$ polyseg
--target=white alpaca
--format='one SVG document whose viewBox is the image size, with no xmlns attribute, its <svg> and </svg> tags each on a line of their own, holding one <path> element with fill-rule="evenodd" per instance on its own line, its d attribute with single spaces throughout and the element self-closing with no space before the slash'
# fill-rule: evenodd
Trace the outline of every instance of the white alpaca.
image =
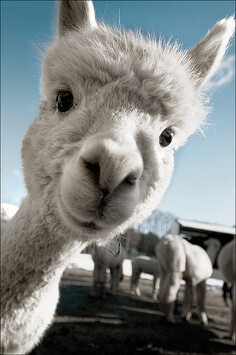
<svg viewBox="0 0 236 355">
<path fill-rule="evenodd" d="M 221 243 L 218 239 L 214 238 L 210 238 L 204 241 L 204 245 L 206 245 L 207 246 L 206 251 L 212 263 L 212 267 L 214 265 L 217 255 L 221 247 Z"/>
<path fill-rule="evenodd" d="M 231 324 L 230 335 L 231 339 L 235 341 L 236 339 L 236 314 L 235 316 L 236 310 L 236 262 L 235 258 L 236 248 L 236 239 L 234 238 L 231 242 L 227 243 L 221 250 L 218 256 L 217 260 L 219 268 L 225 281 L 231 284 L 232 286 L 232 313 Z"/>
<path fill-rule="evenodd" d="M 125 256 L 125 249 L 120 244 L 119 254 L 118 252 L 116 257 L 112 252 L 105 247 L 101 246 L 100 247 L 96 246 L 93 250 L 92 254 L 92 258 L 94 262 L 93 281 L 93 285 L 91 295 L 95 296 L 99 295 L 100 296 L 105 296 L 105 289 L 107 278 L 107 269 L 111 270 L 110 271 L 110 291 L 113 295 L 117 294 L 118 286 L 119 286 L 119 282 L 122 276 L 122 266 Z M 110 243 L 112 250 L 118 247 L 117 243 Z"/>
<path fill-rule="evenodd" d="M 141 294 L 138 284 L 141 272 L 142 273 L 144 273 L 149 274 L 153 276 L 153 280 L 152 295 L 153 299 L 156 299 L 158 293 L 159 285 L 159 280 L 160 274 L 158 260 L 156 259 L 157 258 L 140 255 L 138 255 L 133 258 L 131 262 L 132 268 L 132 273 L 130 281 L 131 285 L 131 293 L 140 296 Z"/>
<path fill-rule="evenodd" d="M 192 314 L 192 308 L 194 287 L 196 287 L 197 297 L 197 303 L 200 320 L 206 325 L 208 323 L 205 308 L 205 282 L 211 275 L 213 270 L 211 261 L 204 249 L 196 245 L 191 244 L 186 240 L 177 235 L 169 235 L 163 238 L 162 238 L 157 248 L 157 255 L 160 266 L 160 282 L 159 295 L 160 305 L 169 321 L 174 322 L 174 305 L 182 278 L 186 283 L 185 289 L 184 308 L 182 316 L 189 320 Z"/>
<path fill-rule="evenodd" d="M 58 33 L 44 58 L 41 82 L 42 100 L 39 117 L 31 124 L 23 140 L 22 151 L 23 171 L 28 194 L 16 214 L 7 225 L 2 244 L 1 290 L 2 332 L 1 339 L 3 353 L 25 354 L 35 347 L 52 321 L 58 299 L 58 287 L 61 276 L 74 252 L 95 241 L 106 243 L 132 225 L 140 222 L 150 214 L 160 201 L 170 181 L 174 164 L 174 153 L 200 125 L 205 116 L 203 93 L 203 85 L 218 66 L 226 50 L 228 42 L 234 31 L 234 20 L 230 18 L 218 22 L 203 40 L 190 50 L 183 52 L 177 45 L 163 44 L 137 34 L 118 30 L 96 23 L 92 2 L 64 0 L 60 2 Z"/>
<path fill-rule="evenodd" d="M 153 276 L 152 291 L 152 299 L 156 299 L 158 292 L 159 287 L 160 273 L 159 266 L 157 258 L 155 258 L 143 255 L 138 255 L 133 258 L 131 262 L 132 270 L 132 274 L 130 280 L 130 289 L 131 293 L 137 295 L 137 296 L 141 296 L 141 294 L 140 290 L 138 286 L 139 279 L 142 272 Z"/>
<path fill-rule="evenodd" d="M 220 251 L 221 245 L 221 244 L 219 240 L 215 238 L 210 238 L 206 240 L 205 240 L 203 244 L 207 246 L 206 251 L 211 261 L 212 265 L 213 266 L 217 256 L 219 249 Z M 158 244 L 156 248 L 156 255 L 157 253 Z M 188 294 L 185 295 L 188 296 Z"/>
</svg>

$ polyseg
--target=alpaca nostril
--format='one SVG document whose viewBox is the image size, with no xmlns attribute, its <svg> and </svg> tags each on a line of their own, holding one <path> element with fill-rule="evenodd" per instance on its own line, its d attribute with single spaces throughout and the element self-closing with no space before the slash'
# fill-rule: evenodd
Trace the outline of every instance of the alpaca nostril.
<svg viewBox="0 0 236 355">
<path fill-rule="evenodd" d="M 100 190 L 102 194 L 103 199 L 104 199 L 108 196 L 110 192 L 108 188 L 105 188 Z"/>
<path fill-rule="evenodd" d="M 99 181 L 100 171 L 100 165 L 98 163 L 94 163 L 88 162 L 85 160 L 83 160 L 83 163 L 84 165 L 91 175 L 95 180 L 98 184 Z"/>
<path fill-rule="evenodd" d="M 133 176 L 129 175 L 127 177 L 123 179 L 122 183 L 129 185 L 135 185 L 135 184 L 137 180 L 137 178 Z"/>
</svg>

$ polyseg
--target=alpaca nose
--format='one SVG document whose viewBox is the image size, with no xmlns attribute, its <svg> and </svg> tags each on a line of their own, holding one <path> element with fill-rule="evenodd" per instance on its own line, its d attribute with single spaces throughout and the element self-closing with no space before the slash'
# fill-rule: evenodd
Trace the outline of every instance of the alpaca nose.
<svg viewBox="0 0 236 355">
<path fill-rule="evenodd" d="M 141 156 L 137 149 L 131 148 L 131 149 L 127 146 L 121 144 L 111 139 L 104 139 L 104 140 L 88 144 L 84 148 L 81 155 L 82 161 L 86 171 L 90 176 L 98 187 L 104 198 L 117 188 L 119 186 L 123 184 L 131 187 L 131 186 L 135 185 L 142 173 L 143 169 L 143 164 Z"/>
<path fill-rule="evenodd" d="M 83 157 L 83 163 L 87 170 L 93 178 L 96 183 L 99 183 L 100 171 L 100 165 L 97 163 L 92 163 L 87 160 L 86 161 Z"/>
</svg>

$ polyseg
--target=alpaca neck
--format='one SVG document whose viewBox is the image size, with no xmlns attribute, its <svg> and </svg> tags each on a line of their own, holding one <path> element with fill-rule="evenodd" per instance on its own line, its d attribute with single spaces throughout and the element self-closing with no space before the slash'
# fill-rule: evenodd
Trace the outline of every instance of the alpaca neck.
<svg viewBox="0 0 236 355">
<path fill-rule="evenodd" d="M 17 213 L 9 223 L 6 228 L 2 243 L 2 265 L 4 278 L 2 285 L 8 289 L 17 289 L 18 298 L 28 293 L 27 290 L 38 290 L 48 283 L 55 281 L 55 277 L 59 281 L 62 273 L 74 252 L 82 249 L 86 245 L 76 240 L 71 240 L 69 236 L 52 230 L 49 231 L 44 219 L 39 212 L 39 205 L 35 203 L 28 198 L 26 198 Z"/>
<path fill-rule="evenodd" d="M 212 265 L 213 265 L 216 259 L 217 253 L 218 253 L 218 249 L 217 249 L 214 247 L 209 246 L 206 251 L 211 261 Z"/>
</svg>

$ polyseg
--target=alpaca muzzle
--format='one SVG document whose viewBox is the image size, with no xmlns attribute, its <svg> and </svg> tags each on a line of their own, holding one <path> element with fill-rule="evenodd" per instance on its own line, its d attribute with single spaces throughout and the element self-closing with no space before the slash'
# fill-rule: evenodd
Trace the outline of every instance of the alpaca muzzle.
<svg viewBox="0 0 236 355">
<path fill-rule="evenodd" d="M 76 219 L 79 227 L 88 228 L 92 226 L 104 229 L 113 227 L 125 221 L 132 215 L 139 200 L 139 184 L 143 169 L 143 163 L 141 155 L 135 145 L 131 148 L 125 143 L 122 144 L 110 138 L 97 138 L 96 136 L 88 138 L 79 152 L 66 165 L 63 172 L 60 189 L 60 199 L 67 216 L 71 215 L 74 221 Z"/>
<path fill-rule="evenodd" d="M 81 161 L 86 171 L 86 174 L 93 179 L 95 184 L 98 186 L 100 191 L 106 196 L 116 190 L 120 185 L 125 184 L 133 186 L 138 182 L 143 170 L 143 164 L 141 156 L 137 149 L 129 147 L 128 143 L 120 143 L 110 138 L 99 138 L 94 141 L 90 138 L 82 149 L 81 156 Z"/>
</svg>

